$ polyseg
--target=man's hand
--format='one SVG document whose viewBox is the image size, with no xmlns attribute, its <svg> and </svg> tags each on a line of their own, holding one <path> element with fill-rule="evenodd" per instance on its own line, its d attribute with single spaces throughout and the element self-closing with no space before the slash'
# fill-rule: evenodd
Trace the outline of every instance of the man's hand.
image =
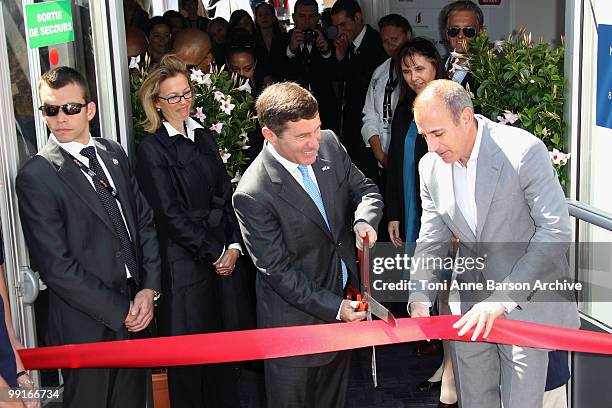
<svg viewBox="0 0 612 408">
<path fill-rule="evenodd" d="M 400 221 L 389 221 L 388 224 L 388 231 L 391 241 L 394 245 L 396 247 L 400 247 L 404 244 L 400 236 Z"/>
<path fill-rule="evenodd" d="M 302 31 L 302 30 L 296 28 L 292 32 L 290 41 L 289 46 L 291 52 L 295 54 L 298 50 L 300 46 L 304 43 L 304 35 Z"/>
<path fill-rule="evenodd" d="M 364 222 L 358 222 L 354 227 L 354 231 L 356 235 L 356 245 L 359 250 L 363 250 L 363 238 L 367 235 L 369 239 L 369 247 L 372 248 L 377 240 L 377 234 L 375 230 L 368 223 Z"/>
<path fill-rule="evenodd" d="M 343 33 L 337 36 L 334 43 L 335 43 L 335 49 L 336 59 L 339 61 L 343 60 L 347 52 L 349 44 L 349 40 L 347 35 Z"/>
<path fill-rule="evenodd" d="M 486 326 L 483 338 L 486 339 L 491 331 L 495 319 L 503 315 L 505 311 L 505 306 L 500 302 L 488 301 L 486 300 L 476 304 L 452 326 L 455 328 L 462 328 L 457 335 L 462 336 L 476 324 L 476 327 L 470 341 L 475 341 L 485 325 Z"/>
<path fill-rule="evenodd" d="M 222 257 L 214 264 L 216 273 L 223 276 L 230 275 L 233 271 L 237 260 L 240 254 L 240 250 L 231 248 L 233 249 L 227 249 L 224 253 Z"/>
<path fill-rule="evenodd" d="M 136 294 L 134 300 L 130 302 L 130 307 L 124 323 L 129 332 L 138 332 L 144 330 L 153 318 L 154 300 L 153 302 L 154 292 L 152 289 L 143 289 Z"/>
<path fill-rule="evenodd" d="M 340 319 L 345 322 L 351 322 L 358 321 L 362 320 L 366 318 L 366 312 L 364 311 L 357 312 L 356 309 L 359 305 L 360 301 L 352 301 L 345 298 L 342 302 L 340 309 Z"/>
<path fill-rule="evenodd" d="M 321 54 L 326 54 L 329 50 L 329 44 L 327 40 L 320 30 L 316 29 L 313 31 L 317 32 L 317 36 L 315 42 L 315 44 L 319 50 Z"/>
<path fill-rule="evenodd" d="M 421 317 L 430 317 L 429 307 L 425 304 L 417 301 L 418 302 L 412 302 L 407 305 L 410 316 L 414 318 Z"/>
</svg>

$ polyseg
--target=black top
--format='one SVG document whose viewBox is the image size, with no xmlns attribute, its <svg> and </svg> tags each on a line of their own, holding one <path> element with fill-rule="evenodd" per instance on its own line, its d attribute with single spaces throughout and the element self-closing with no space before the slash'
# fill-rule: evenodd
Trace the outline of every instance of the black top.
<svg viewBox="0 0 612 408">
<path fill-rule="evenodd" d="M 393 117 L 392 124 L 391 138 L 388 151 L 387 184 L 385 208 L 388 221 L 400 221 L 400 234 L 404 240 L 405 231 L 404 186 L 403 180 L 404 174 L 404 152 L 406 135 L 413 119 L 412 107 L 413 99 L 400 101 L 397 106 Z M 419 160 L 427 153 L 427 145 L 425 139 L 419 135 L 417 135 L 414 148 L 415 149 L 414 160 L 416 165 L 414 169 L 415 175 L 415 184 L 417 201 L 418 217 L 420 218 L 421 213 L 420 182 L 418 167 Z"/>
</svg>

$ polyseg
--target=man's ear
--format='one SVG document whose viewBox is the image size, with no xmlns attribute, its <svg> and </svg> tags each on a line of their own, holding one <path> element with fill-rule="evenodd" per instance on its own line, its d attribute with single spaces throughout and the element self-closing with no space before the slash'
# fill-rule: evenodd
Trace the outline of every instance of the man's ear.
<svg viewBox="0 0 612 408">
<path fill-rule="evenodd" d="M 461 123 L 465 126 L 470 125 L 471 121 L 475 120 L 474 116 L 474 112 L 472 108 L 467 107 L 462 111 L 461 118 Z"/>
<path fill-rule="evenodd" d="M 96 113 L 96 106 L 95 102 L 91 101 L 87 104 L 87 116 L 89 121 L 91 121 L 95 115 Z"/>
<path fill-rule="evenodd" d="M 356 12 L 354 16 L 354 21 L 360 23 L 364 22 L 363 21 L 363 16 L 361 12 Z"/>
<path fill-rule="evenodd" d="M 264 126 L 261 131 L 262 131 L 262 134 L 265 139 L 274 145 L 276 144 L 276 136 L 268 127 Z"/>
</svg>

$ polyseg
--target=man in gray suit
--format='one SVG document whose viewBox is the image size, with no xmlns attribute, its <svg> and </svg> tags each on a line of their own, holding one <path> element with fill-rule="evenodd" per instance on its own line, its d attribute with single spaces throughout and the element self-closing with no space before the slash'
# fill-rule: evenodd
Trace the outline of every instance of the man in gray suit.
<svg viewBox="0 0 612 408">
<path fill-rule="evenodd" d="M 344 290 L 349 283 L 358 288 L 355 244 L 360 248 L 367 233 L 371 244 L 376 241 L 376 230 L 381 217 L 383 204 L 376 185 L 356 168 L 332 131 L 321 131 L 317 101 L 308 91 L 294 83 L 286 82 L 268 86 L 257 99 L 256 108 L 266 145 L 244 174 L 232 199 L 246 246 L 259 272 L 256 281 L 258 327 L 270 327 L 317 324 L 363 320 L 365 312 L 355 312 L 356 304 L 343 299 Z M 346 351 L 264 361 L 268 407 L 344 407 L 348 382 L 350 354 Z"/>
<path fill-rule="evenodd" d="M 466 408 L 486 408 L 499 407 L 510 408 L 541 407 L 548 362 L 548 350 L 480 342 L 473 342 L 483 330 L 486 339 L 496 318 L 500 317 L 574 328 L 579 326 L 576 304 L 572 300 L 571 293 L 538 289 L 536 282 L 564 282 L 569 279 L 569 267 L 565 256 L 571 239 L 571 229 L 566 201 L 544 143 L 524 130 L 495 123 L 475 113 L 469 95 L 459 84 L 444 79 L 432 82 L 417 98 L 414 106 L 415 120 L 420 134 L 426 138 L 429 152 L 419 163 L 423 209 L 422 222 L 415 257 L 445 257 L 449 240 L 454 237 L 459 240 L 459 256 L 479 258 L 482 264 L 460 274 L 455 271 L 451 281 L 484 285 L 484 289 L 460 291 L 457 314 L 464 313 L 454 326 L 462 336 L 475 327 L 471 340 L 451 342 L 451 347 L 460 406 Z M 429 317 L 429 308 L 435 297 L 435 291 L 417 284 L 417 290 L 410 294 L 408 307 L 412 317 Z M 422 263 L 413 272 L 414 281 L 440 282 L 440 275 Z M 521 284 L 523 290 L 513 290 L 512 284 Z M 491 282 L 499 285 L 486 287 Z"/>
</svg>

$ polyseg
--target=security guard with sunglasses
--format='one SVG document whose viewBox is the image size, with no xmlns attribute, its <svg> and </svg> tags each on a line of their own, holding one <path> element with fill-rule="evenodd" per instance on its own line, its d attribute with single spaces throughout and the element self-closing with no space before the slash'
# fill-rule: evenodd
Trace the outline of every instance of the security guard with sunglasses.
<svg viewBox="0 0 612 408">
<path fill-rule="evenodd" d="M 89 123 L 96 113 L 96 104 L 90 100 L 87 84 L 81 74 L 69 67 L 58 67 L 44 74 L 39 82 L 40 112 L 51 134 L 45 147 L 22 168 L 17 177 L 16 184 L 22 226 L 33 262 L 49 289 L 48 343 L 52 345 L 122 340 L 147 336 L 148 326 L 153 316 L 154 302 L 160 290 L 160 262 L 157 237 L 153 223 L 153 216 L 131 173 L 127 156 L 118 144 L 109 140 L 90 137 Z M 64 369 L 64 407 L 145 407 L 147 382 L 151 377 L 147 369 Z"/>
</svg>

